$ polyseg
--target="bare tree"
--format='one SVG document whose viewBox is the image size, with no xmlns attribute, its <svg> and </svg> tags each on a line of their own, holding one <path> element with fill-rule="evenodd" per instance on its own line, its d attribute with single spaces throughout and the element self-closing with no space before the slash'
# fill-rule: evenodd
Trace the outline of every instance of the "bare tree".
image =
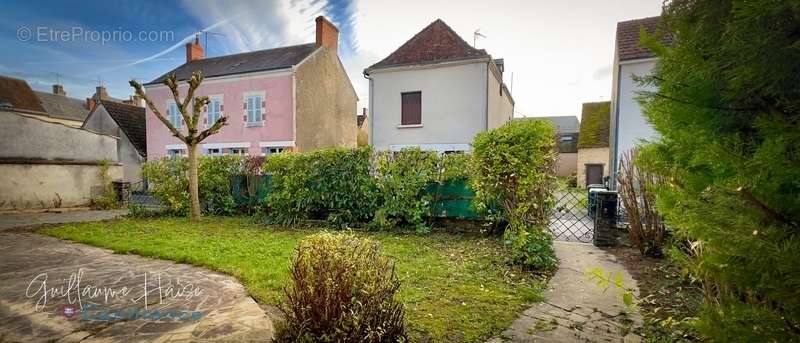
<svg viewBox="0 0 800 343">
<path fill-rule="evenodd" d="M 197 128 L 200 121 L 200 116 L 210 99 L 206 96 L 194 97 L 194 93 L 203 81 L 202 71 L 194 71 L 188 82 L 188 88 L 185 98 L 181 99 L 178 88 L 178 82 L 174 73 L 169 75 L 163 82 L 171 91 L 175 102 L 183 120 L 186 124 L 185 133 L 177 128 L 162 114 L 145 93 L 141 84 L 134 80 L 129 82 L 138 96 L 145 100 L 147 106 L 166 127 L 170 130 L 173 135 L 186 144 L 189 163 L 189 190 L 191 205 L 191 220 L 196 221 L 200 219 L 201 215 L 199 198 L 198 165 L 197 146 L 208 137 L 219 132 L 223 126 L 227 124 L 227 117 L 222 115 L 211 127 L 199 132 Z M 191 103 L 191 113 L 188 111 Z"/>
<path fill-rule="evenodd" d="M 655 208 L 655 199 L 654 188 L 663 183 L 661 178 L 653 174 L 640 169 L 635 163 L 638 152 L 635 148 L 624 153 L 620 162 L 619 185 L 619 193 L 629 221 L 628 230 L 629 236 L 632 242 L 640 251 L 644 255 L 661 256 L 666 228 L 661 216 Z"/>
</svg>

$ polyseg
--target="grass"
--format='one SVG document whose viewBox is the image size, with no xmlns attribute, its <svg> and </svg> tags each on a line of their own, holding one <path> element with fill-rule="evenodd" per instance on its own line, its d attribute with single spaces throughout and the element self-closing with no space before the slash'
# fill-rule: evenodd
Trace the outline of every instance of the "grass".
<svg viewBox="0 0 800 343">
<path fill-rule="evenodd" d="M 381 241 L 384 252 L 395 259 L 397 269 L 402 285 L 399 297 L 405 306 L 408 331 L 412 341 L 454 342 L 477 342 L 501 334 L 520 313 L 532 303 L 540 300 L 545 282 L 529 274 L 510 267 L 504 263 L 505 251 L 496 238 L 470 237 L 441 233 L 422 236 L 394 233 L 358 233 Z M 44 234 L 106 248 L 122 254 L 136 254 L 202 266 L 229 274 L 239 279 L 254 298 L 261 303 L 276 305 L 282 297 L 282 289 L 288 278 L 288 266 L 298 240 L 320 229 L 287 230 L 261 226 L 253 223 L 248 218 L 206 218 L 200 223 L 190 223 L 186 219 L 172 218 L 153 219 L 124 219 L 106 222 L 73 224 L 41 229 Z"/>
</svg>

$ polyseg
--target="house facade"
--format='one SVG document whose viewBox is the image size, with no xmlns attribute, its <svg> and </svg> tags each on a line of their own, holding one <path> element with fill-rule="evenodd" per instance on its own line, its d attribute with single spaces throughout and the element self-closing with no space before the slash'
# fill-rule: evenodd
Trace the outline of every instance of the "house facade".
<svg viewBox="0 0 800 343">
<path fill-rule="evenodd" d="M 186 45 L 187 62 L 164 75 L 144 85 L 147 96 L 165 117 L 182 130 L 186 129 L 169 88 L 161 82 L 170 74 L 174 73 L 179 81 L 179 90 L 183 96 L 188 88 L 186 81 L 196 69 L 202 71 L 205 79 L 194 95 L 210 97 L 210 102 L 202 116 L 201 129 L 212 126 L 215 121 L 224 116 L 228 117 L 228 124 L 217 134 L 211 136 L 200 145 L 200 154 L 211 155 L 235 154 L 256 156 L 288 151 L 306 151 L 327 147 L 355 147 L 357 132 L 356 119 L 356 93 L 338 57 L 338 29 L 324 17 L 317 17 L 316 22 L 316 42 L 305 44 L 210 58 L 205 58 L 198 39 Z M 173 136 L 151 111 L 146 109 L 147 158 L 154 159 L 169 155 L 186 154 L 185 145 Z"/>
<path fill-rule="evenodd" d="M 578 187 L 584 187 L 594 184 L 603 184 L 604 177 L 609 175 L 610 170 L 609 157 L 609 133 L 610 111 L 611 103 L 607 101 L 601 102 L 584 103 L 582 106 L 582 113 L 579 136 L 577 147 L 577 171 L 576 178 Z"/>
<path fill-rule="evenodd" d="M 644 76 L 651 73 L 658 60 L 652 51 L 640 45 L 640 30 L 644 29 L 651 34 L 657 33 L 660 23 L 660 17 L 645 18 L 621 22 L 617 24 L 614 60 L 613 66 L 610 127 L 610 148 L 609 159 L 611 166 L 611 176 L 616 175 L 622 154 L 636 147 L 641 141 L 657 139 L 658 135 L 645 117 L 637 100 L 638 94 L 644 91 L 654 91 L 653 87 L 639 84 L 634 80 L 634 76 Z M 671 43 L 671 35 L 662 35 L 662 42 L 667 45 Z M 611 182 L 611 186 L 615 188 L 616 182 Z"/>
<path fill-rule="evenodd" d="M 369 141 L 376 149 L 397 151 L 407 147 L 417 147 L 440 152 L 469 151 L 475 134 L 501 126 L 513 117 L 514 100 L 503 82 L 504 63 L 502 59 L 493 59 L 485 50 L 473 48 L 441 20 L 437 19 L 387 57 L 365 70 L 364 75 L 369 79 L 370 99 Z"/>
<path fill-rule="evenodd" d="M 141 180 L 141 165 L 147 158 L 146 137 L 145 111 L 143 107 L 129 105 L 112 101 L 98 101 L 92 111 L 83 123 L 82 128 L 111 136 L 117 137 L 117 161 L 121 164 L 123 172 L 123 180 L 129 182 L 136 182 Z"/>
</svg>

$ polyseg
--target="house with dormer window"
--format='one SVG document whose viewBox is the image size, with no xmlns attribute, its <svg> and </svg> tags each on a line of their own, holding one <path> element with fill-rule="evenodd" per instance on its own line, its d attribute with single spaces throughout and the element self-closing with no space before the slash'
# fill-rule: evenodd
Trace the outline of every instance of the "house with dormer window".
<svg viewBox="0 0 800 343">
<path fill-rule="evenodd" d="M 357 98 L 355 91 L 338 56 L 338 28 L 322 16 L 316 18 L 316 42 L 210 58 L 206 58 L 198 39 L 186 45 L 186 63 L 144 85 L 147 95 L 174 126 L 185 130 L 185 125 L 168 87 L 163 84 L 164 78 L 174 73 L 179 81 L 182 96 L 188 88 L 186 81 L 196 69 L 202 71 L 205 79 L 194 95 L 208 96 L 210 101 L 204 109 L 200 128 L 209 127 L 221 117 L 227 117 L 228 124 L 217 134 L 211 136 L 200 145 L 201 153 L 207 155 L 266 155 L 286 151 L 307 151 L 328 147 L 355 147 L 358 131 L 355 118 Z M 186 154 L 185 145 L 172 135 L 148 108 L 146 115 L 147 159 L 157 159 L 165 156 Z"/>
</svg>

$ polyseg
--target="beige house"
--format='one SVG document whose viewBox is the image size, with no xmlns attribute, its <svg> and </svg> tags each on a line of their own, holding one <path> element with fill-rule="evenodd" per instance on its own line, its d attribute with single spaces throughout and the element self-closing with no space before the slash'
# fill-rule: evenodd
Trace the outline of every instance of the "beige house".
<svg viewBox="0 0 800 343">
<path fill-rule="evenodd" d="M 577 166 L 577 183 L 578 187 L 585 187 L 592 184 L 602 184 L 604 177 L 609 175 L 609 136 L 610 102 L 598 102 L 584 103 L 582 107 L 582 117 L 580 127 L 578 143 Z"/>
<path fill-rule="evenodd" d="M 556 129 L 556 137 L 559 156 L 556 167 L 556 173 L 558 176 L 567 177 L 577 173 L 578 145 L 580 122 L 576 116 L 550 116 L 548 117 L 534 117 L 530 119 L 537 119 L 546 120 L 552 123 Z"/>
</svg>

